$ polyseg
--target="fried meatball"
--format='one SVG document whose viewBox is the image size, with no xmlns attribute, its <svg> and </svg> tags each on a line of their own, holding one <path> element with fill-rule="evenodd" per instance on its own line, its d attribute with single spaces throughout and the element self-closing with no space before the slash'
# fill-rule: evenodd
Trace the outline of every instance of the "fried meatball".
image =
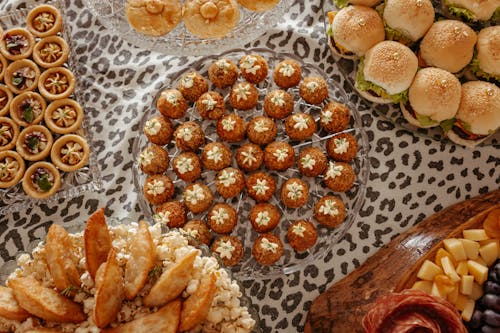
<svg viewBox="0 0 500 333">
<path fill-rule="evenodd" d="M 299 220 L 292 223 L 289 227 L 287 231 L 287 239 L 289 243 L 295 251 L 299 252 L 303 252 L 307 250 L 312 247 L 316 243 L 318 236 L 317 231 L 315 227 L 311 222 L 304 220 Z"/>
<path fill-rule="evenodd" d="M 302 113 L 299 113 L 288 116 L 285 122 L 285 130 L 287 134 L 292 141 L 300 141 L 308 139 L 312 137 L 316 130 L 316 124 L 314 118 L 310 114 Z"/>
<path fill-rule="evenodd" d="M 179 178 L 187 182 L 192 182 L 200 178 L 202 170 L 201 165 L 199 158 L 195 153 L 189 152 L 185 152 L 178 155 L 174 158 L 172 163 L 173 169 L 177 176 Z"/>
<path fill-rule="evenodd" d="M 265 148 L 264 153 L 264 162 L 266 167 L 271 170 L 283 171 L 293 166 L 295 159 L 295 153 L 293 148 L 289 143 L 276 141 L 271 143 Z"/>
<path fill-rule="evenodd" d="M 210 227 L 215 233 L 222 234 L 230 234 L 236 225 L 238 220 L 238 216 L 236 210 L 228 204 L 224 203 L 216 203 L 210 210 L 207 215 L 207 222 Z"/>
<path fill-rule="evenodd" d="M 246 129 L 246 124 L 244 120 L 239 116 L 233 113 L 224 116 L 218 120 L 216 130 L 218 135 L 221 140 L 231 143 L 242 141 L 245 137 Z"/>
<path fill-rule="evenodd" d="M 300 84 L 299 89 L 299 93 L 304 101 L 310 104 L 320 104 L 324 102 L 328 96 L 328 85 L 326 81 L 322 77 L 316 76 L 311 76 L 305 78 Z"/>
<path fill-rule="evenodd" d="M 265 202 L 269 201 L 274 194 L 276 190 L 276 182 L 272 176 L 264 172 L 257 172 L 247 177 L 246 183 L 246 189 L 249 196 L 258 202 Z"/>
<path fill-rule="evenodd" d="M 171 140 L 173 135 L 174 128 L 172 124 L 171 120 L 161 115 L 157 115 L 147 120 L 143 128 L 144 133 L 149 141 L 154 144 L 159 145 L 164 145 L 168 144 Z"/>
<path fill-rule="evenodd" d="M 222 261 L 225 266 L 234 266 L 238 264 L 241 260 L 243 256 L 244 252 L 243 245 L 239 239 L 233 236 L 223 235 L 216 239 L 213 243 L 211 248 L 213 252 L 217 254 Z"/>
<path fill-rule="evenodd" d="M 342 162 L 338 162 L 330 161 L 324 175 L 324 182 L 327 187 L 333 191 L 338 192 L 346 192 L 352 188 L 355 180 L 355 174 L 353 168 L 348 163 Z"/>
<path fill-rule="evenodd" d="M 208 209 L 211 205 L 213 201 L 214 196 L 211 190 L 204 184 L 199 183 L 195 183 L 189 185 L 184 189 L 183 196 L 184 203 L 191 212 L 195 214 L 200 213 Z"/>
<path fill-rule="evenodd" d="M 281 193 L 280 197 L 282 202 L 286 207 L 291 208 L 298 208 L 306 204 L 308 199 L 309 191 L 309 187 L 307 183 L 297 178 L 291 178 L 284 182 L 281 189 Z"/>
<path fill-rule="evenodd" d="M 324 172 L 327 166 L 328 161 L 326 155 L 319 148 L 315 147 L 307 147 L 300 152 L 297 162 L 298 169 L 301 174 L 308 177 L 314 177 L 318 176 Z"/>
<path fill-rule="evenodd" d="M 234 84 L 238 77 L 238 69 L 235 63 L 229 59 L 223 58 L 218 60 L 211 64 L 208 70 L 208 76 L 210 81 L 217 87 L 221 89 L 228 87 Z"/>
<path fill-rule="evenodd" d="M 356 156 L 358 148 L 356 138 L 352 134 L 348 133 L 341 133 L 334 136 L 329 139 L 326 146 L 327 152 L 330 157 L 335 160 L 338 161 L 348 162 L 353 160 Z"/>
<path fill-rule="evenodd" d="M 256 84 L 261 82 L 265 80 L 267 76 L 268 72 L 268 64 L 265 58 L 259 55 L 255 54 L 246 55 L 241 58 L 239 63 L 242 76 L 244 77 L 246 81 Z"/>
<path fill-rule="evenodd" d="M 140 167 L 143 172 L 149 175 L 165 173 L 164 172 L 168 169 L 170 160 L 168 153 L 165 149 L 160 146 L 152 145 L 145 148 L 140 154 L 138 159 L 138 163 Z"/>
<path fill-rule="evenodd" d="M 216 189 L 219 194 L 223 197 L 227 199 L 237 196 L 241 193 L 245 186 L 245 179 L 243 174 L 241 170 L 232 167 L 228 167 L 218 172 L 215 183 Z"/>
<path fill-rule="evenodd" d="M 205 143 L 205 136 L 203 131 L 201 127 L 196 122 L 192 121 L 188 121 L 179 125 L 174 132 L 174 136 L 176 144 L 179 149 L 183 151 L 194 151 L 198 149 L 202 145 Z"/>
<path fill-rule="evenodd" d="M 276 206 L 272 204 L 266 203 L 259 203 L 252 207 L 249 215 L 250 221 L 253 227 L 257 232 L 262 233 L 268 232 L 275 228 L 278 224 L 280 220 L 281 216 L 280 212 Z"/>
<path fill-rule="evenodd" d="M 256 239 L 252 248 L 252 254 L 255 260 L 259 263 L 263 265 L 271 265 L 278 261 L 281 257 L 283 253 L 283 245 L 280 239 L 276 236 L 270 233 L 266 233 L 261 235 Z"/>
<path fill-rule="evenodd" d="M 254 85 L 250 83 L 246 82 L 240 82 L 233 85 L 230 92 L 229 98 L 229 102 L 232 107 L 236 109 L 243 110 L 248 110 L 254 108 L 257 104 L 259 95 L 258 91 Z"/>
<path fill-rule="evenodd" d="M 314 218 L 321 224 L 327 227 L 335 227 L 342 223 L 346 216 L 346 210 L 345 206 L 343 202 L 339 197 L 331 195 L 322 197 L 315 205 L 314 208 Z"/>
<path fill-rule="evenodd" d="M 195 72 L 190 72 L 183 74 L 178 83 L 177 89 L 181 92 L 185 99 L 191 102 L 196 102 L 200 96 L 204 93 L 208 91 L 208 83 L 199 73 Z"/>
<path fill-rule="evenodd" d="M 295 86 L 300 82 L 302 77 L 301 68 L 299 64 L 294 60 L 289 59 L 281 61 L 274 70 L 273 75 L 274 82 L 280 87 L 284 89 L 289 88 Z"/>
<path fill-rule="evenodd" d="M 188 105 L 184 97 L 180 91 L 176 89 L 167 89 L 162 91 L 157 101 L 157 108 L 162 115 L 168 118 L 173 119 L 177 119 L 183 117 L 188 109 Z"/>
<path fill-rule="evenodd" d="M 286 117 L 292 113 L 294 106 L 294 101 L 292 95 L 283 90 L 274 90 L 267 94 L 265 98 L 263 107 L 264 111 L 269 117 L 277 119 L 282 119 Z"/>
<path fill-rule="evenodd" d="M 237 149 L 235 157 L 236 157 L 236 161 L 239 167 L 243 170 L 247 172 L 255 171 L 255 170 L 259 169 L 263 162 L 264 157 L 264 153 L 261 148 L 257 145 L 252 143 L 248 143 L 241 146 Z"/>
<path fill-rule="evenodd" d="M 173 197 L 175 191 L 175 187 L 172 181 L 168 176 L 160 174 L 156 174 L 147 177 L 144 184 L 143 189 L 143 193 L 146 199 L 153 205 L 159 205 L 169 200 Z"/>
<path fill-rule="evenodd" d="M 339 132 L 345 130 L 348 126 L 350 122 L 350 111 L 348 107 L 344 104 L 332 101 L 325 105 L 320 114 L 320 124 L 323 129 L 330 133 L 334 133 Z"/>
<path fill-rule="evenodd" d="M 179 201 L 172 201 L 161 204 L 155 208 L 155 214 L 153 218 L 156 223 L 164 224 L 171 228 L 175 228 L 182 227 L 186 223 L 187 219 L 187 214 L 186 207 Z"/>
<path fill-rule="evenodd" d="M 209 228 L 206 223 L 200 220 L 190 220 L 183 226 L 181 230 L 183 234 L 188 236 L 192 238 L 196 241 L 202 244 L 209 246 L 212 238 L 212 235 Z"/>
<path fill-rule="evenodd" d="M 211 142 L 204 147 L 201 156 L 201 160 L 203 165 L 206 169 L 218 171 L 224 168 L 229 166 L 231 164 L 232 154 L 230 149 L 225 145 L 219 142 Z"/>
<path fill-rule="evenodd" d="M 276 138 L 277 134 L 277 126 L 275 122 L 271 118 L 264 116 L 257 116 L 250 121 L 247 127 L 247 135 L 249 140 L 254 143 L 259 145 L 263 145 L 267 144 L 271 142 Z"/>
<path fill-rule="evenodd" d="M 225 112 L 225 102 L 223 97 L 218 92 L 212 91 L 208 91 L 200 96 L 196 103 L 196 108 L 198 112 L 203 119 L 210 120 L 216 120 L 223 116 Z"/>
</svg>

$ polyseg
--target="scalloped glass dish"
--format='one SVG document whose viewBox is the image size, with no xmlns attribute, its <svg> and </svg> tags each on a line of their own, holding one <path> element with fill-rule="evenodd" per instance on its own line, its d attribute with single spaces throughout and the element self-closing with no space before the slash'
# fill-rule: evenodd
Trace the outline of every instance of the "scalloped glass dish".
<svg viewBox="0 0 500 333">
<path fill-rule="evenodd" d="M 258 234 L 252 227 L 248 216 L 254 202 L 244 191 L 237 197 L 226 200 L 216 195 L 214 202 L 224 202 L 230 204 L 238 213 L 239 217 L 237 225 L 231 234 L 240 238 L 244 246 L 244 256 L 239 265 L 233 267 L 233 273 L 242 280 L 273 277 L 292 273 L 321 258 L 341 239 L 353 223 L 363 203 L 369 171 L 368 152 L 369 148 L 367 136 L 362 127 L 360 115 L 350 103 L 350 96 L 318 67 L 308 63 L 291 54 L 279 54 L 267 49 L 231 50 L 216 56 L 205 57 L 191 66 L 171 75 L 158 92 L 152 92 L 150 104 L 146 105 L 141 123 L 141 130 L 149 118 L 160 113 L 156 109 L 156 102 L 162 90 L 168 87 L 173 87 L 184 73 L 195 70 L 207 79 L 207 70 L 211 63 L 221 57 L 231 59 L 237 63 L 243 55 L 253 53 L 260 54 L 268 61 L 269 67 L 268 79 L 256 86 L 259 92 L 259 102 L 255 108 L 247 111 L 236 111 L 237 114 L 247 121 L 255 116 L 263 114 L 262 103 L 267 92 L 277 88 L 272 79 L 272 69 L 283 59 L 293 59 L 301 65 L 303 78 L 311 75 L 323 77 L 329 84 L 329 99 L 344 103 L 351 109 L 351 123 L 346 131 L 354 135 L 358 143 L 358 154 L 351 164 L 356 174 L 356 180 L 352 189 L 345 193 L 334 193 L 342 198 L 347 207 L 347 216 L 344 222 L 336 228 L 328 228 L 317 225 L 318 239 L 315 245 L 306 252 L 297 253 L 286 240 L 287 229 L 293 220 L 306 219 L 313 221 L 312 208 L 318 199 L 331 192 L 322 182 L 321 176 L 316 178 L 306 177 L 302 179 L 309 183 L 310 193 L 308 204 L 298 209 L 285 208 L 279 198 L 278 190 L 270 201 L 278 207 L 282 216 L 280 223 L 272 232 L 281 239 L 284 246 L 283 256 L 277 263 L 271 266 L 259 265 L 251 255 L 252 245 Z M 135 188 L 139 194 L 138 199 L 143 212 L 149 218 L 155 213 L 143 195 L 143 186 L 146 176 L 140 169 L 136 159 L 149 142 L 143 133 L 135 139 L 133 150 L 134 161 L 133 170 Z M 201 119 L 192 104 L 188 109 L 187 116 L 173 123 L 177 124 L 189 120 L 200 122 L 208 142 L 219 140 L 215 129 L 215 122 Z M 287 89 L 295 99 L 294 113 L 299 111 L 309 113 L 318 121 L 322 105 L 318 106 L 307 104 L 299 98 L 298 87 Z M 296 156 L 301 147 L 310 146 L 324 147 L 327 139 L 332 136 L 318 131 L 312 138 L 294 145 Z M 277 189 L 281 188 L 282 183 L 291 177 L 301 177 L 296 167 L 283 172 L 270 172 L 277 182 Z M 187 183 L 177 178 L 170 167 L 166 174 L 172 178 L 176 187 L 176 201 L 182 198 L 181 190 Z M 213 193 L 217 193 L 214 184 L 215 171 L 204 170 L 201 181 L 209 186 Z M 282 119 L 278 122 L 278 135 L 276 140 L 287 140 Z M 179 151 L 172 141 L 165 147 L 172 159 Z M 195 215 L 189 213 L 188 218 L 204 219 L 207 212 Z M 229 88 L 222 90 L 214 88 L 228 100 Z M 229 145 L 232 152 L 248 140 Z M 232 165 L 237 167 L 233 156 Z"/>
<path fill-rule="evenodd" d="M 126 0 L 84 0 L 87 6 L 98 18 L 103 25 L 130 43 L 140 48 L 159 52 L 170 55 L 183 56 L 188 55 L 201 56 L 219 53 L 232 48 L 240 47 L 253 40 L 281 20 L 293 1 L 289 0 L 282 0 L 271 10 L 260 12 L 253 12 L 240 6 L 240 20 L 236 27 L 225 37 L 204 39 L 193 35 L 187 30 L 182 22 L 174 29 L 167 34 L 159 37 L 150 36 L 139 33 L 129 25 L 125 12 Z"/>
<path fill-rule="evenodd" d="M 76 58 L 75 49 L 71 39 L 70 27 L 65 20 L 65 7 L 62 0 L 46 2 L 52 5 L 59 9 L 63 17 L 63 27 L 61 34 L 70 47 L 70 53 L 66 63 L 68 68 L 74 73 L 77 81 L 77 85 L 72 96 L 82 107 L 84 111 L 83 121 L 81 127 L 76 133 L 83 136 L 88 142 L 90 149 L 89 161 L 86 166 L 74 172 L 61 172 L 61 187 L 58 192 L 46 199 L 41 200 L 33 199 L 25 194 L 20 183 L 10 188 L 4 189 L 0 189 L 0 214 L 6 214 L 19 211 L 38 204 L 50 204 L 62 199 L 66 199 L 75 197 L 87 191 L 96 191 L 102 188 L 102 182 L 94 147 L 93 146 L 92 133 L 88 118 L 85 113 L 85 100 L 83 96 L 84 89 L 89 86 L 89 82 L 83 79 L 78 73 L 78 65 Z M 7 14 L 0 14 L 0 28 L 7 29 L 15 27 L 26 27 L 26 15 L 34 5 L 44 3 L 40 1 L 27 8 L 13 11 Z M 59 137 L 53 133 L 55 139 Z"/>
</svg>

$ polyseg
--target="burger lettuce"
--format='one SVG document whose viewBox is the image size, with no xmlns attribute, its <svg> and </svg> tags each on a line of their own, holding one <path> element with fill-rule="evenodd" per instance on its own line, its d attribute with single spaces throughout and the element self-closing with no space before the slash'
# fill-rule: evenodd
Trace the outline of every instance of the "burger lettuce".
<svg viewBox="0 0 500 333">
<path fill-rule="evenodd" d="M 456 16 L 454 17 L 462 18 L 469 22 L 477 21 L 477 19 L 474 13 L 469 10 L 455 5 L 450 3 L 449 1 L 446 1 L 446 5 L 451 15 Z"/>
<path fill-rule="evenodd" d="M 386 92 L 383 88 L 369 81 L 365 80 L 363 71 L 364 67 L 364 57 L 362 57 L 358 65 L 358 68 L 356 76 L 356 80 L 355 84 L 356 88 L 362 91 L 372 91 L 377 95 L 385 99 L 389 99 L 393 101 L 393 103 L 397 104 L 401 102 L 406 103 L 408 100 L 408 89 L 398 94 L 391 95 Z"/>
<path fill-rule="evenodd" d="M 342 8 L 347 7 L 349 3 L 349 0 L 333 0 L 334 3 L 336 7 L 341 9 Z"/>
<path fill-rule="evenodd" d="M 475 54 L 469 66 L 470 70 L 477 76 L 482 78 L 488 81 L 492 81 L 495 80 L 499 82 L 500 82 L 500 77 L 486 72 L 481 69 L 479 61 L 476 55 Z"/>
<path fill-rule="evenodd" d="M 496 24 L 500 24 L 500 6 L 499 9 L 498 7 L 492 16 L 490 20 L 492 22 L 490 23 Z"/>
<path fill-rule="evenodd" d="M 399 42 L 407 46 L 412 44 L 413 43 L 412 39 L 400 31 L 394 29 L 387 25 L 387 24 L 384 19 L 384 25 L 386 40 L 398 41 Z"/>
</svg>

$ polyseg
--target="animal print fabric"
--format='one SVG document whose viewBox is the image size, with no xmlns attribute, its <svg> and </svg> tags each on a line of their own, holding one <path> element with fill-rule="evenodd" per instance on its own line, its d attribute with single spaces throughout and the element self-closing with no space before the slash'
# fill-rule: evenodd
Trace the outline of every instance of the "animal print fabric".
<svg viewBox="0 0 500 333">
<path fill-rule="evenodd" d="M 352 101 L 360 113 L 370 144 L 369 158 L 371 167 L 365 202 L 355 222 L 344 238 L 321 260 L 308 265 L 303 271 L 271 280 L 245 281 L 243 285 L 260 316 L 262 332 L 301 332 L 311 303 L 322 292 L 335 282 L 351 272 L 391 239 L 444 207 L 499 188 L 500 182 L 500 144 L 494 140 L 490 145 L 471 150 L 456 146 L 445 140 L 440 141 L 409 132 L 372 109 L 368 103 L 355 95 Z M 199 59 L 194 57 L 173 57 L 132 46 L 103 27 L 81 0 L 65 0 L 66 6 L 65 20 L 70 24 L 80 74 L 89 83 L 84 92 L 86 110 L 94 136 L 94 147 L 104 187 L 100 192 L 87 192 L 82 195 L 48 205 L 42 204 L 0 217 L 0 264 L 15 259 L 18 252 L 29 248 L 34 241 L 44 237 L 48 227 L 54 222 L 68 226 L 81 224 L 99 207 L 106 207 L 105 213 L 109 216 L 141 219 L 141 215 L 132 176 L 132 146 L 134 138 L 142 132 L 139 124 L 144 105 L 168 76 Z M 328 74 L 337 73 L 336 66 L 341 66 L 343 71 L 352 78 L 354 69 L 350 61 L 336 62 L 328 49 L 324 32 L 323 11 L 331 7 L 330 1 L 294 1 L 283 21 L 245 47 L 266 47 L 279 52 L 289 52 L 318 65 Z M 7 12 L 26 6 L 26 2 L 18 0 L 0 0 L 0 12 Z M 344 90 L 351 91 L 352 86 L 338 74 L 333 74 L 332 79 L 343 83 Z"/>
</svg>

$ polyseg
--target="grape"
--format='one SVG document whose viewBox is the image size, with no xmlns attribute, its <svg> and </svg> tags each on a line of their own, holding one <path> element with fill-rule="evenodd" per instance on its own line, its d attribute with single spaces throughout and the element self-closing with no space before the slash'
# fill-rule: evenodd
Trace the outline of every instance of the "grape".
<svg viewBox="0 0 500 333">
<path fill-rule="evenodd" d="M 485 310 L 483 314 L 483 319 L 485 323 L 491 326 L 496 327 L 500 327 L 500 314 L 495 312 L 495 311 L 488 309 L 489 310 Z"/>
<path fill-rule="evenodd" d="M 483 312 L 477 309 L 475 309 L 473 314 L 469 322 L 468 321 L 468 326 L 475 329 L 478 328 L 480 328 L 482 323 L 482 318 Z"/>
<path fill-rule="evenodd" d="M 500 329 L 498 328 L 493 327 L 486 325 L 484 327 L 483 325 L 481 332 L 484 333 L 499 333 L 500 331 Z"/>
<path fill-rule="evenodd" d="M 496 277 L 500 276 L 496 274 L 495 270 L 491 269 L 488 275 L 488 279 L 489 281 L 493 281 L 498 283 L 500 282 L 498 278 Z"/>
<path fill-rule="evenodd" d="M 500 312 L 500 295 L 489 294 L 485 294 L 482 299 L 482 302 L 485 307 L 493 310 L 497 312 Z"/>
<path fill-rule="evenodd" d="M 494 282 L 495 281 L 486 281 L 484 285 L 484 289 L 485 293 L 491 294 L 500 295 L 500 286 L 499 284 Z"/>
</svg>

